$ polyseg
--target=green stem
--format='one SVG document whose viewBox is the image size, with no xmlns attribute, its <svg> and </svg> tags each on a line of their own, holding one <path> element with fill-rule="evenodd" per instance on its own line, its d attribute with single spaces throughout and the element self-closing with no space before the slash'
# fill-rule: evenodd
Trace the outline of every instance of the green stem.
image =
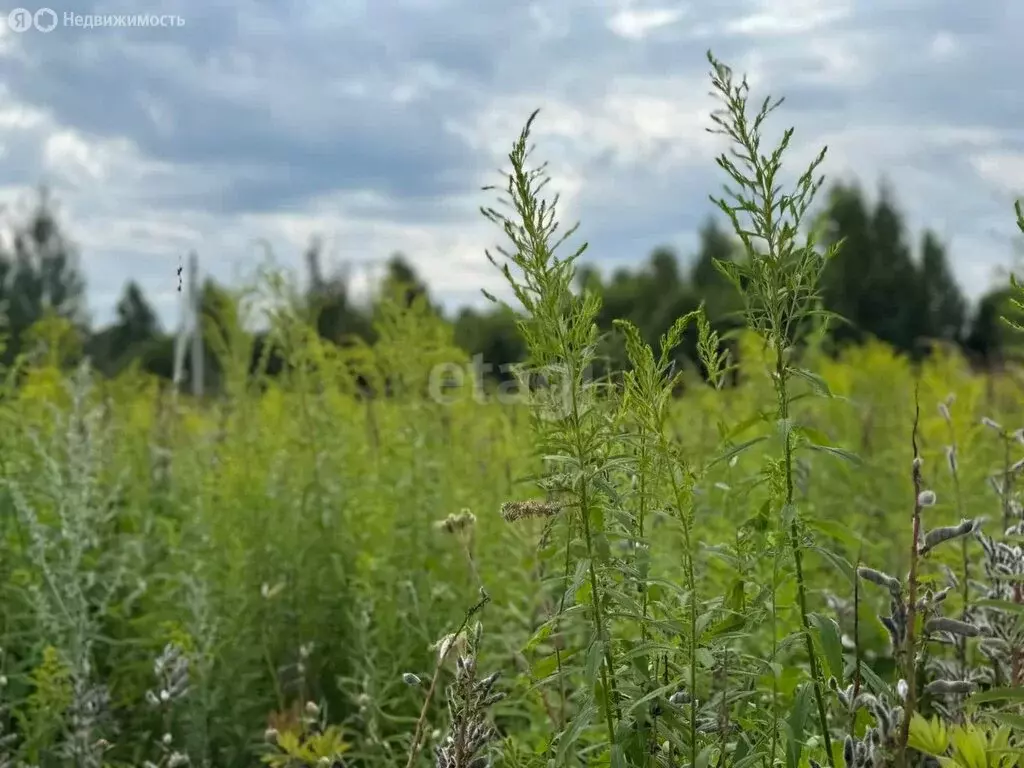
<svg viewBox="0 0 1024 768">
<path fill-rule="evenodd" d="M 949 462 L 954 488 L 956 507 L 959 518 L 963 520 L 963 498 L 956 460 L 957 446 L 956 434 L 952 422 L 948 421 L 948 425 L 950 437 L 950 457 Z M 968 539 L 966 537 L 961 540 L 961 551 L 963 571 L 961 620 L 967 621 L 970 605 L 970 589 L 969 585 L 970 573 L 970 565 Z M 965 639 L 961 638 L 958 643 L 958 657 L 962 672 L 966 675 L 967 665 L 967 644 Z"/>
<path fill-rule="evenodd" d="M 640 472 L 639 487 L 638 543 L 642 546 L 646 546 L 645 533 L 646 501 L 647 453 L 646 429 L 640 428 L 640 447 L 639 468 Z M 647 625 L 648 613 L 648 592 L 646 578 L 640 585 L 642 590 L 641 599 L 641 634 L 642 642 L 646 647 L 648 640 L 648 629 Z M 643 759 L 645 768 L 650 762 L 650 750 L 645 750 Z"/>
<path fill-rule="evenodd" d="M 597 641 L 604 645 L 604 663 L 601 670 L 601 679 L 605 697 L 604 706 L 610 749 L 615 744 L 615 719 L 611 708 L 616 695 L 614 675 L 614 666 L 610 641 L 605 635 L 604 619 L 601 604 L 602 597 L 594 563 L 588 485 L 583 479 L 580 484 L 580 509 L 588 560 L 588 567 L 592 596 L 594 622 Z M 577 389 L 574 375 L 571 390 L 572 423 L 578 466 L 583 466 L 586 458 L 586 452 L 582 444 Z"/>
<path fill-rule="evenodd" d="M 776 596 L 778 580 L 778 547 L 773 545 L 772 600 L 771 620 L 772 638 L 772 653 L 771 657 L 772 665 L 772 719 L 770 764 L 774 765 L 778 747 L 778 675 L 775 670 L 775 663 L 778 650 L 777 639 L 777 605 Z"/>
<path fill-rule="evenodd" d="M 604 663 L 601 669 L 602 686 L 605 693 L 604 709 L 607 723 L 609 742 L 609 747 L 615 743 L 615 728 L 612 708 L 613 690 L 609 686 L 609 676 L 613 674 L 613 662 L 609 643 L 605 642 L 604 622 L 601 607 L 601 595 L 593 562 L 592 534 L 590 529 L 588 500 L 586 484 L 581 484 L 580 499 L 588 561 L 589 576 L 591 587 L 594 613 L 595 631 L 598 642 L 602 642 L 604 646 Z"/>
<path fill-rule="evenodd" d="M 685 509 L 685 499 L 683 491 L 679 484 L 674 468 L 670 466 L 671 483 L 684 533 L 684 546 L 686 553 L 686 574 L 690 605 L 688 646 L 690 679 L 689 684 L 691 766 L 696 766 L 697 756 L 697 739 L 696 716 L 697 707 L 696 694 L 697 600 L 693 551 L 691 540 L 690 526 Z M 663 442 L 662 450 L 668 454 L 669 448 Z"/>
<path fill-rule="evenodd" d="M 646 488 L 646 434 L 642 427 L 640 434 L 641 445 L 640 454 L 639 505 L 638 528 L 638 539 L 641 544 L 645 546 Z M 646 581 L 642 586 L 641 604 L 643 620 L 641 624 L 641 635 L 645 645 L 648 638 L 647 618 L 648 610 L 648 592 Z"/>
<path fill-rule="evenodd" d="M 1009 435 L 1003 434 L 1004 446 L 1004 467 L 1002 492 L 1003 531 L 1010 526 L 1011 514 L 1011 495 L 1013 479 L 1013 473 L 1011 469 L 1011 439 Z"/>
<path fill-rule="evenodd" d="M 908 583 L 907 627 L 904 652 L 904 678 L 908 687 L 898 749 L 898 763 L 901 767 L 906 766 L 906 751 L 909 738 L 910 723 L 915 710 L 917 694 L 916 653 L 916 636 L 918 573 L 918 547 L 921 525 L 921 508 L 920 497 L 922 485 L 917 438 L 919 423 L 919 403 L 916 407 L 912 436 L 913 458 L 912 472 L 914 499 L 910 566 Z"/>
<path fill-rule="evenodd" d="M 793 556 L 797 583 L 799 608 L 811 674 L 814 686 L 817 711 L 828 763 L 834 768 L 834 760 L 823 693 L 823 683 L 818 662 L 814 648 L 807 608 L 806 588 L 803 571 L 802 553 L 796 516 L 794 515 L 789 532 L 790 544 Z M 779 395 L 779 414 L 784 423 L 789 419 L 789 404 L 786 386 L 786 369 L 781 345 L 777 349 L 776 367 L 777 383 Z M 794 500 L 793 465 L 793 450 L 791 432 L 787 429 L 784 436 L 784 462 L 786 485 L 786 506 L 792 507 Z"/>
</svg>

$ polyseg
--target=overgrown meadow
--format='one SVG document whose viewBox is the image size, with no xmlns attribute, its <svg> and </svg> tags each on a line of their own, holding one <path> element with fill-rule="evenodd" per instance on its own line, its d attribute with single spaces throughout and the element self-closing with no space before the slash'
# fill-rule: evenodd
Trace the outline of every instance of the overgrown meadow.
<svg viewBox="0 0 1024 768">
<path fill-rule="evenodd" d="M 421 301 L 384 303 L 375 345 L 339 348 L 319 338 L 309 318 L 290 308 L 281 280 L 268 279 L 207 320 L 206 337 L 225 370 L 224 395 L 197 403 L 134 371 L 111 380 L 61 366 L 59 327 L 39 329 L 44 351 L 7 372 L 0 402 L 0 525 L 3 598 L 0 602 L 0 766 L 474 766 L 686 766 L 697 768 L 848 766 L 1024 767 L 1024 531 L 1018 479 L 1024 468 L 1023 380 L 1013 371 L 978 373 L 942 348 L 915 364 L 876 344 L 827 355 L 820 342 L 831 318 L 820 310 L 816 284 L 829 257 L 802 220 L 820 183 L 823 154 L 801 176 L 781 169 L 791 131 L 777 141 L 765 136 L 776 101 L 749 102 L 746 83 L 710 56 L 711 82 L 722 103 L 708 128 L 722 134 L 723 209 L 746 247 L 747 260 L 720 266 L 744 298 L 746 331 L 722 340 L 700 311 L 682 318 L 659 340 L 620 322 L 632 368 L 616 376 L 595 377 L 599 296 L 573 289 L 583 236 L 559 218 L 542 166 L 529 152 L 532 119 L 511 149 L 507 181 L 481 200 L 504 245 L 487 255 L 509 281 L 530 353 L 515 390 L 475 379 L 447 324 Z M 287 369 L 274 379 L 249 373 L 252 344 L 244 323 L 261 306 Z M 700 364 L 677 370 L 670 353 L 686 338 L 697 338 Z"/>
</svg>

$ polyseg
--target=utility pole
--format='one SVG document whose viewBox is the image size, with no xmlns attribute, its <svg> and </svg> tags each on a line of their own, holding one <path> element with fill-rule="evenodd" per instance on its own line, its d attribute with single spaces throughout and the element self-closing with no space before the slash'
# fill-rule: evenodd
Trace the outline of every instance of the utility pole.
<svg viewBox="0 0 1024 768">
<path fill-rule="evenodd" d="M 201 310 L 201 303 L 198 286 L 198 258 L 195 252 L 189 254 L 187 289 L 182 301 L 180 321 L 176 338 L 173 380 L 174 392 L 178 392 L 184 376 L 184 366 L 187 341 L 191 340 L 191 375 L 192 392 L 195 397 L 201 397 L 203 393 L 203 368 Z"/>
<path fill-rule="evenodd" d="M 202 398 L 204 377 L 203 362 L 201 309 L 201 298 L 198 285 L 198 257 L 194 251 L 190 254 L 189 271 L 189 293 L 191 308 L 192 323 L 191 368 L 193 397 Z"/>
</svg>

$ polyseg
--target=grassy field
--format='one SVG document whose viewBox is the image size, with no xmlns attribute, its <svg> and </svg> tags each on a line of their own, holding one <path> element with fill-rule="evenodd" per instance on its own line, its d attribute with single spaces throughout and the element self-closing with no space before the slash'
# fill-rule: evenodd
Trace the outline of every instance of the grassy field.
<svg viewBox="0 0 1024 768">
<path fill-rule="evenodd" d="M 452 341 L 451 328 L 422 304 L 385 306 L 375 347 L 341 350 L 325 342 L 296 314 L 281 310 L 272 323 L 289 368 L 274 381 L 249 376 L 250 341 L 236 330 L 218 345 L 227 376 L 224 395 L 198 404 L 132 372 L 110 382 L 44 362 L 19 370 L 0 396 L 1 704 L 0 766 L 244 766 L 264 762 L 279 766 L 799 766 L 1020 766 L 1024 723 L 1024 560 L 1016 480 L 1024 450 L 1020 380 L 1011 372 L 983 376 L 941 351 L 916 366 L 873 344 L 829 358 L 814 343 L 816 278 L 826 257 L 794 234 L 814 184 L 810 173 L 780 200 L 777 160 L 752 153 L 760 128 L 737 81 L 712 67 L 724 104 L 721 124 L 750 163 L 719 161 L 749 201 L 722 200 L 740 232 L 752 231 L 749 261 L 731 272 L 747 299 L 747 327 L 731 359 L 701 314 L 682 319 L 653 350 L 624 323 L 633 370 L 614 384 L 591 379 L 597 297 L 572 291 L 574 258 L 555 256 L 554 209 L 527 163 L 528 132 L 513 147 L 506 214 L 488 211 L 512 243 L 495 254 L 523 306 L 530 371 L 543 373 L 548 386 L 514 395 L 450 374 L 471 361 Z M 685 332 L 699 334 L 703 373 L 671 370 L 666 354 Z M 389 397 L 361 398 L 365 381 L 389 390 Z"/>
</svg>

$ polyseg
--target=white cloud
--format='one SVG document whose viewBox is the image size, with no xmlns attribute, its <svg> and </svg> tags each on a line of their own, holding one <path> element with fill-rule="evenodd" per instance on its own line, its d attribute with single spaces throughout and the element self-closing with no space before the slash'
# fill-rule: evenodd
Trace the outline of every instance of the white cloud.
<svg viewBox="0 0 1024 768">
<path fill-rule="evenodd" d="M 563 218 L 594 234 L 593 259 L 635 264 L 662 241 L 688 246 L 722 178 L 713 163 L 724 141 L 706 132 L 712 107 L 703 50 L 708 47 L 749 79 L 756 102 L 767 92 L 788 98 L 768 132 L 794 124 L 796 135 L 786 171 L 800 171 L 823 144 L 830 145 L 824 172 L 837 179 L 854 173 L 870 191 L 883 173 L 891 180 L 914 236 L 929 225 L 949 240 L 957 272 L 972 296 L 987 288 L 992 266 L 1009 256 L 1010 205 L 1024 178 L 1024 101 L 1013 99 L 1019 44 L 1007 20 L 1022 12 L 1014 0 L 996 0 L 988 13 L 948 0 L 912 0 L 907 8 L 875 0 L 723 0 L 719 5 L 621 0 L 512 4 L 489 0 L 404 0 L 400 3 L 261 4 L 241 13 L 197 0 L 178 0 L 186 26 L 176 30 L 66 30 L 62 38 L 13 36 L 0 25 L 0 55 L 6 68 L 0 98 L 0 201 L 10 202 L 43 180 L 52 183 L 73 238 L 81 245 L 96 315 L 105 320 L 125 279 L 138 278 L 167 319 L 175 313 L 176 262 L 187 250 L 198 250 L 204 268 L 225 281 L 258 258 L 257 239 L 266 237 L 283 265 L 302 269 L 301 250 L 318 230 L 332 242 L 339 261 L 378 261 L 404 250 L 443 299 L 460 302 L 481 287 L 504 290 L 482 252 L 501 238 L 476 208 L 493 200 L 479 186 L 500 181 L 496 174 L 530 111 L 542 108 L 533 136 L 563 198 Z"/>
<path fill-rule="evenodd" d="M 849 17 L 851 9 L 848 3 L 828 0 L 761 0 L 757 3 L 758 9 L 725 24 L 725 29 L 728 33 L 758 37 L 808 35 Z"/>
<path fill-rule="evenodd" d="M 982 178 L 996 189 L 1003 193 L 1024 196 L 1024 152 L 990 152 L 975 155 L 971 157 L 971 163 Z"/>
<path fill-rule="evenodd" d="M 929 54 L 937 60 L 946 60 L 952 58 L 961 52 L 961 44 L 957 37 L 953 34 L 947 31 L 940 31 L 933 36 L 929 45 Z"/>
<path fill-rule="evenodd" d="M 569 98 L 527 93 L 496 98 L 470 119 L 451 124 L 450 129 L 464 140 L 472 150 L 505 155 L 535 104 L 541 109 L 533 134 L 545 143 L 546 150 L 564 162 L 588 166 L 598 162 L 605 170 L 647 166 L 667 174 L 690 162 L 706 162 L 721 142 L 705 130 L 711 125 L 710 113 L 715 106 L 702 77 L 632 77 L 615 77 L 592 93 Z M 600 179 L 588 179 L 590 183 L 600 183 Z"/>
<path fill-rule="evenodd" d="M 53 134 L 46 139 L 43 152 L 44 168 L 47 173 L 56 177 L 57 183 L 78 186 L 82 183 L 101 183 L 106 175 L 106 170 L 111 158 L 85 141 L 74 130 L 62 130 Z"/>
<path fill-rule="evenodd" d="M 685 16 L 685 9 L 678 7 L 647 8 L 643 9 L 628 7 L 620 10 L 610 17 L 607 23 L 609 29 L 621 37 L 634 41 L 641 41 L 652 32 L 677 23 Z"/>
<path fill-rule="evenodd" d="M 39 128 L 46 121 L 46 113 L 41 109 L 12 101 L 9 95 L 0 87 L 0 131 L 8 132 L 19 131 L 27 131 Z"/>
<path fill-rule="evenodd" d="M 545 4 L 534 2 L 528 5 L 528 13 L 535 32 L 541 39 L 551 40 L 564 39 L 569 33 L 571 28 L 569 16 L 563 5 L 555 4 Z"/>
</svg>

